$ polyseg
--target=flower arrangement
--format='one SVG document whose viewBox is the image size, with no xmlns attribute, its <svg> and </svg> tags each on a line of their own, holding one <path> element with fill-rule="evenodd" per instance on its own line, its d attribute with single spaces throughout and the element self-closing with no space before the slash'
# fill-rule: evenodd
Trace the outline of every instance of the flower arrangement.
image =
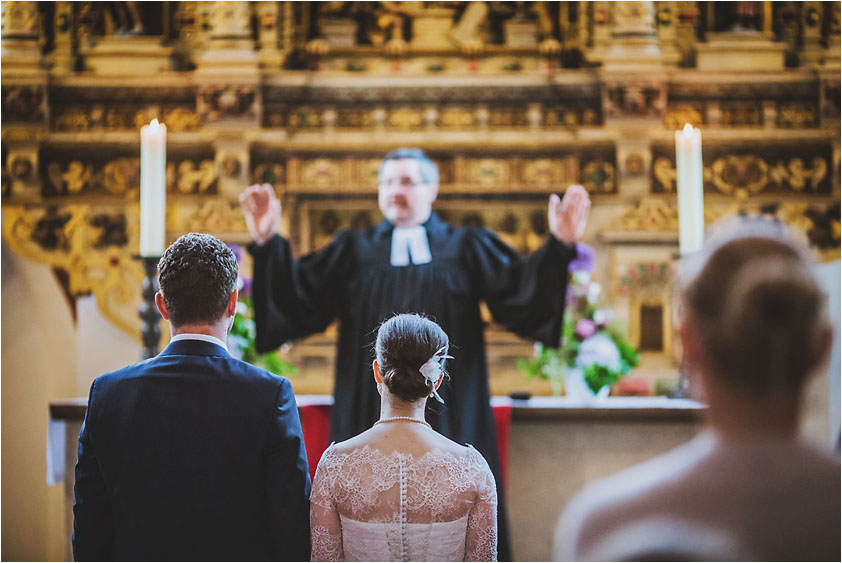
<svg viewBox="0 0 842 563">
<path fill-rule="evenodd" d="M 591 281 L 590 274 L 594 266 L 594 250 L 584 243 L 577 243 L 577 258 L 569 263 L 570 278 L 567 289 L 565 318 L 563 324 L 559 348 L 552 348 L 536 343 L 533 358 L 518 360 L 518 367 L 528 379 L 537 376 L 552 381 L 556 394 L 560 394 L 561 382 L 570 368 L 581 368 L 586 385 L 595 393 L 605 386 L 613 385 L 639 364 L 639 353 L 626 339 L 623 333 L 614 323 L 614 314 L 610 309 L 599 307 L 601 288 L 598 283 Z"/>
<path fill-rule="evenodd" d="M 237 280 L 237 286 L 239 293 L 237 306 L 232 329 L 229 334 L 227 340 L 228 349 L 232 356 L 267 370 L 278 375 L 287 376 L 297 373 L 297 368 L 279 356 L 278 351 L 261 354 L 257 354 L 255 341 L 256 335 L 256 327 L 254 319 L 254 309 L 251 294 L 252 280 L 242 276 L 242 267 Z M 236 245 L 229 245 L 237 258 L 238 264 L 242 264 L 242 249 Z"/>
</svg>

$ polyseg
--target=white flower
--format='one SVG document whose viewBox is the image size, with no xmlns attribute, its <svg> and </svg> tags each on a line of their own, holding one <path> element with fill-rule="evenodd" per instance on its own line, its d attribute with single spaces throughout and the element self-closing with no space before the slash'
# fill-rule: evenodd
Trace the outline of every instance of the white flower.
<svg viewBox="0 0 842 563">
<path fill-rule="evenodd" d="M 594 282 L 589 285 L 588 289 L 587 300 L 589 304 L 593 305 L 598 303 L 601 291 L 601 287 L 598 283 Z"/>
<path fill-rule="evenodd" d="M 621 367 L 621 358 L 619 350 L 611 338 L 604 333 L 598 333 L 582 341 L 576 360 L 577 367 L 585 367 L 589 365 L 596 364 L 601 365 L 613 371 L 619 371 Z"/>
<path fill-rule="evenodd" d="M 585 270 L 577 270 L 572 273 L 572 278 L 575 284 L 580 285 L 587 285 L 590 281 L 590 272 Z"/>
<path fill-rule="evenodd" d="M 611 322 L 612 315 L 612 311 L 604 309 L 600 309 L 595 311 L 593 317 L 593 321 L 598 325 L 606 325 Z"/>
</svg>

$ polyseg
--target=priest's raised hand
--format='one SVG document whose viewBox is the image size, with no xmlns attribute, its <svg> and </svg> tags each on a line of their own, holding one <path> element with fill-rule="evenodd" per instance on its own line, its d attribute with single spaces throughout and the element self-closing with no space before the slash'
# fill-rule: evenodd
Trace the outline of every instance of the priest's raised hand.
<svg viewBox="0 0 842 563">
<path fill-rule="evenodd" d="M 268 183 L 251 185 L 238 197 L 244 212 L 248 229 L 253 240 L 259 246 L 265 244 L 276 230 L 281 217 L 281 205 L 275 194 L 272 186 Z"/>
<path fill-rule="evenodd" d="M 550 195 L 548 214 L 548 222 L 550 231 L 556 239 L 566 244 L 571 245 L 582 238 L 587 222 L 591 203 L 587 192 L 582 185 L 569 185 L 562 200 L 557 194 Z"/>
</svg>

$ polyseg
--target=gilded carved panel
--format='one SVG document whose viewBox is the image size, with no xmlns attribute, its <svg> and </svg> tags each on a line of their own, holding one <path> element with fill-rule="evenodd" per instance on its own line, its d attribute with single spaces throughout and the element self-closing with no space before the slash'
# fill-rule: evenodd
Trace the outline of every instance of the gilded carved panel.
<svg viewBox="0 0 842 563">
<path fill-rule="evenodd" d="M 704 151 L 704 190 L 708 192 L 742 199 L 760 194 L 767 195 L 796 194 L 812 196 L 827 196 L 832 194 L 832 181 L 830 173 L 832 160 L 832 149 L 829 145 L 801 144 L 797 146 L 765 147 L 749 150 L 739 147 L 718 146 L 708 142 Z M 674 193 L 676 177 L 674 148 L 670 146 L 653 146 L 652 193 Z"/>
</svg>

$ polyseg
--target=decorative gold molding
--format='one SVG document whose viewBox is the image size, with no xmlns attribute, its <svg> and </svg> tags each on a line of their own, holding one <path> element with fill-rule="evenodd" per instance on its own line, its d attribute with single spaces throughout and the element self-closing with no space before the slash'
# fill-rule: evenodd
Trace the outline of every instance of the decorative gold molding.
<svg viewBox="0 0 842 563">
<path fill-rule="evenodd" d="M 129 222 L 127 243 L 121 246 L 102 244 L 101 239 L 103 227 L 93 218 L 102 213 L 124 212 L 124 208 L 104 207 L 71 204 L 56 208 L 30 208 L 20 205 L 7 205 L 3 207 L 3 236 L 10 249 L 22 256 L 49 266 L 63 269 L 69 276 L 69 292 L 74 295 L 94 294 L 100 312 L 118 328 L 140 340 L 140 319 L 137 312 L 141 297 L 140 288 L 144 276 L 142 267 L 129 250 L 137 246 L 137 220 Z M 125 211 L 127 217 L 135 219 L 139 212 L 138 205 L 131 205 Z M 38 244 L 46 235 L 52 244 Z M 52 218 L 53 229 L 44 225 Z M 162 335 L 168 331 L 162 322 Z"/>
</svg>

